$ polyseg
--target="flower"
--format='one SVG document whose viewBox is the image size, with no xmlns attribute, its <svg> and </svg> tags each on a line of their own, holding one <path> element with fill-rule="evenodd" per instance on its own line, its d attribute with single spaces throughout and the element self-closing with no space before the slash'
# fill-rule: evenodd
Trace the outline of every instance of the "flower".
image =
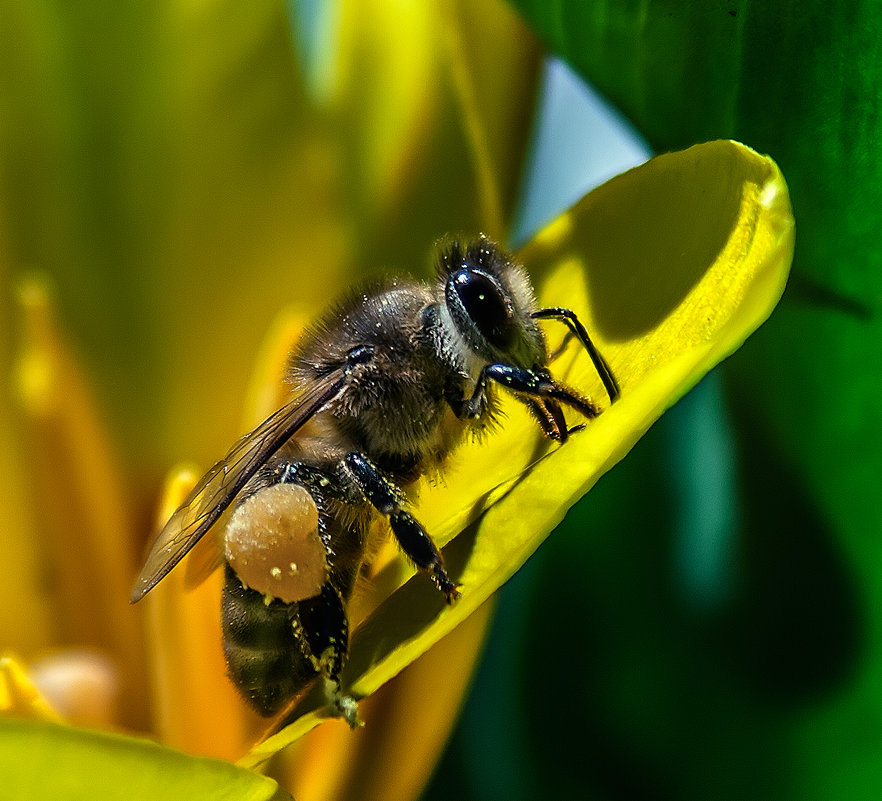
<svg viewBox="0 0 882 801">
<path fill-rule="evenodd" d="M 298 739 L 276 774 L 302 798 L 337 797 L 373 786 L 363 771 L 406 752 L 412 770 L 384 777 L 386 792 L 412 798 L 434 761 L 479 648 L 493 592 L 526 560 L 578 496 L 623 455 L 659 414 L 761 323 L 780 295 L 792 252 L 792 221 L 784 182 L 774 163 L 737 144 L 721 141 L 659 158 L 596 190 L 538 234 L 522 252 L 544 304 L 573 306 L 590 329 L 622 384 L 623 399 L 562 448 L 548 448 L 519 407 L 506 407 L 506 425 L 488 443 L 464 445 L 451 462 L 444 486 L 422 488 L 418 510 L 465 589 L 462 600 L 447 609 L 396 560 L 378 565 L 371 596 L 363 599 L 344 682 L 363 702 L 367 727 L 355 733 L 332 723 L 303 738 L 326 715 L 317 694 L 304 698 L 294 724 L 249 749 L 262 730 L 224 675 L 218 616 L 219 573 L 188 591 L 184 569 L 172 572 L 140 607 L 124 605 L 142 545 L 200 472 L 176 467 L 160 493 L 157 470 L 188 453 L 207 464 L 237 432 L 211 399 L 245 383 L 243 353 L 256 349 L 257 323 L 282 295 L 299 296 L 266 337 L 246 406 L 247 428 L 273 408 L 281 360 L 304 319 L 367 265 L 405 264 L 444 230 L 481 230 L 502 238 L 526 141 L 526 126 L 518 123 L 535 80 L 537 51 L 510 13 L 492 4 L 456 14 L 446 5 L 369 12 L 347 5 L 338 46 L 340 74 L 307 80 L 308 66 L 296 74 L 274 5 L 236 11 L 167 4 L 172 23 L 156 44 L 127 35 L 150 52 L 149 87 L 104 111 L 97 101 L 80 120 L 80 155 L 101 153 L 113 177 L 100 185 L 125 199 L 106 223 L 107 198 L 95 191 L 82 215 L 53 181 L 48 196 L 66 215 L 52 238 L 26 240 L 37 263 L 51 264 L 71 247 L 53 279 L 24 278 L 17 293 L 23 328 L 15 371 L 20 407 L 5 410 L 3 462 L 9 467 L 4 507 L 18 517 L 6 525 L 4 549 L 14 569 L 1 606 L 19 609 L 3 628 L 6 644 L 29 661 L 52 650 L 62 689 L 73 687 L 71 647 L 102 654 L 117 692 L 106 718 L 129 731 L 152 732 L 167 745 L 255 767 Z M 20 755 L 51 745 L 61 770 L 93 780 L 118 748 L 133 755 L 129 774 L 147 789 L 163 769 L 187 771 L 187 759 L 129 738 L 80 732 L 43 722 L 0 724 L 10 776 Z M 11 658 L 4 665 L 5 708 L 43 719 L 57 709 Z M 555 374 L 599 398 L 603 392 L 584 355 L 569 347 L 554 364 Z M 89 379 L 57 316 L 72 317 L 96 368 Z M 86 282 L 77 302 L 70 277 L 97 260 L 111 289 Z M 110 157 L 90 138 L 119 110 Z M 197 764 L 247 783 L 251 774 L 221 761 Z M 436 708 L 416 716 L 410 710 L 426 685 Z M 70 123 L 67 105 L 50 105 L 55 132 Z M 63 176 L 77 188 L 89 163 L 74 161 Z M 65 29 L 71 43 L 84 35 L 83 19 L 71 16 Z M 209 22 L 224 27 L 226 48 L 216 50 Z M 160 120 L 148 145 L 136 123 Z M 255 792 L 275 793 L 274 786 L 254 776 Z M 107 319 L 90 319 L 88 312 L 104 302 Z M 165 82 L 170 68 L 182 65 L 180 82 Z M 27 208 L 13 222 L 26 233 Z M 52 776 L 28 773 L 43 788 Z M 253 139 L 260 145 L 229 159 Z M 436 78 L 451 75 L 452 93 Z M 386 46 L 394 22 L 397 47 Z M 145 512 L 161 494 L 158 514 Z M 99 676 L 88 665 L 75 675 Z M 40 100 L 22 96 L 21 109 Z M 20 263 L 24 247 L 6 260 Z"/>
</svg>

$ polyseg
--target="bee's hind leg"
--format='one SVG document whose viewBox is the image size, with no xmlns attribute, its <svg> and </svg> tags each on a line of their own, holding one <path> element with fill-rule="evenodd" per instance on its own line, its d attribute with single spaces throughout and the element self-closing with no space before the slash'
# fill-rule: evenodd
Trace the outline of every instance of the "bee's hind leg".
<svg viewBox="0 0 882 801">
<path fill-rule="evenodd" d="M 356 452 L 350 452 L 343 459 L 343 469 L 367 500 L 382 514 L 388 517 L 392 531 L 406 555 L 422 570 L 428 573 L 448 602 L 452 603 L 461 596 L 457 586 L 448 576 L 440 552 L 421 524 L 408 512 L 402 508 L 403 492 L 386 478 L 366 455 Z"/>
<path fill-rule="evenodd" d="M 358 717 L 356 699 L 341 693 L 339 676 L 348 655 L 349 627 L 341 594 L 328 580 L 323 586 L 319 595 L 296 603 L 296 614 L 293 624 L 302 636 L 297 638 L 310 662 L 323 679 L 328 703 L 335 716 L 343 717 L 352 728 L 362 725 Z"/>
</svg>

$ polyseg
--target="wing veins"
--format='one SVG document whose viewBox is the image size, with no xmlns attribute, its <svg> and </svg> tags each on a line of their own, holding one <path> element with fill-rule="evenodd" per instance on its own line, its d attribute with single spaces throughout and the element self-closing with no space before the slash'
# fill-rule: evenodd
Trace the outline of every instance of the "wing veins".
<svg viewBox="0 0 882 801">
<path fill-rule="evenodd" d="M 177 565 L 219 518 L 256 471 L 310 419 L 341 392 L 347 378 L 337 370 L 277 411 L 253 430 L 236 441 L 224 458 L 213 465 L 194 487 L 157 536 L 143 569 L 135 583 L 130 599 L 132 603 L 139 601 Z"/>
</svg>

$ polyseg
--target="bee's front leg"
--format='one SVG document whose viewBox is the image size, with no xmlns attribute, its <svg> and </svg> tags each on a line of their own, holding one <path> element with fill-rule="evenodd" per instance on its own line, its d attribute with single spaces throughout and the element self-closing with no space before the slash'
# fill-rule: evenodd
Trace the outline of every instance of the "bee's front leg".
<svg viewBox="0 0 882 801">
<path fill-rule="evenodd" d="M 600 410 L 594 403 L 554 380 L 546 370 L 527 369 L 505 364 L 488 364 L 481 370 L 481 381 L 491 380 L 519 395 L 545 403 L 549 402 L 562 403 L 575 409 L 589 420 L 600 415 Z"/>
<path fill-rule="evenodd" d="M 402 549 L 418 568 L 427 572 L 444 595 L 449 603 L 453 603 L 460 595 L 457 585 L 448 577 L 440 552 L 421 524 L 408 512 L 402 508 L 403 492 L 386 478 L 366 455 L 356 452 L 350 452 L 343 458 L 342 467 L 345 474 L 358 488 L 368 502 L 389 519 L 390 526 Z"/>
</svg>

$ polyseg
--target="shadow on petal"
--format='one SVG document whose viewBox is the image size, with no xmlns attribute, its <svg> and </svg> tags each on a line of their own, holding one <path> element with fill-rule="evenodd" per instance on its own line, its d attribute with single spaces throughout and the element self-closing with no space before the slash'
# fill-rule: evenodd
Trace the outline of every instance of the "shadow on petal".
<svg viewBox="0 0 882 801">
<path fill-rule="evenodd" d="M 744 224 L 744 202 L 753 188 L 769 180 L 769 166 L 761 160 L 731 159 L 736 143 L 722 141 L 696 146 L 680 152 L 662 155 L 613 179 L 592 192 L 566 213 L 567 236 L 555 241 L 555 258 L 562 261 L 570 253 L 584 263 L 590 292 L 595 330 L 606 340 L 626 341 L 647 333 L 669 316 L 698 284 Z"/>
</svg>

